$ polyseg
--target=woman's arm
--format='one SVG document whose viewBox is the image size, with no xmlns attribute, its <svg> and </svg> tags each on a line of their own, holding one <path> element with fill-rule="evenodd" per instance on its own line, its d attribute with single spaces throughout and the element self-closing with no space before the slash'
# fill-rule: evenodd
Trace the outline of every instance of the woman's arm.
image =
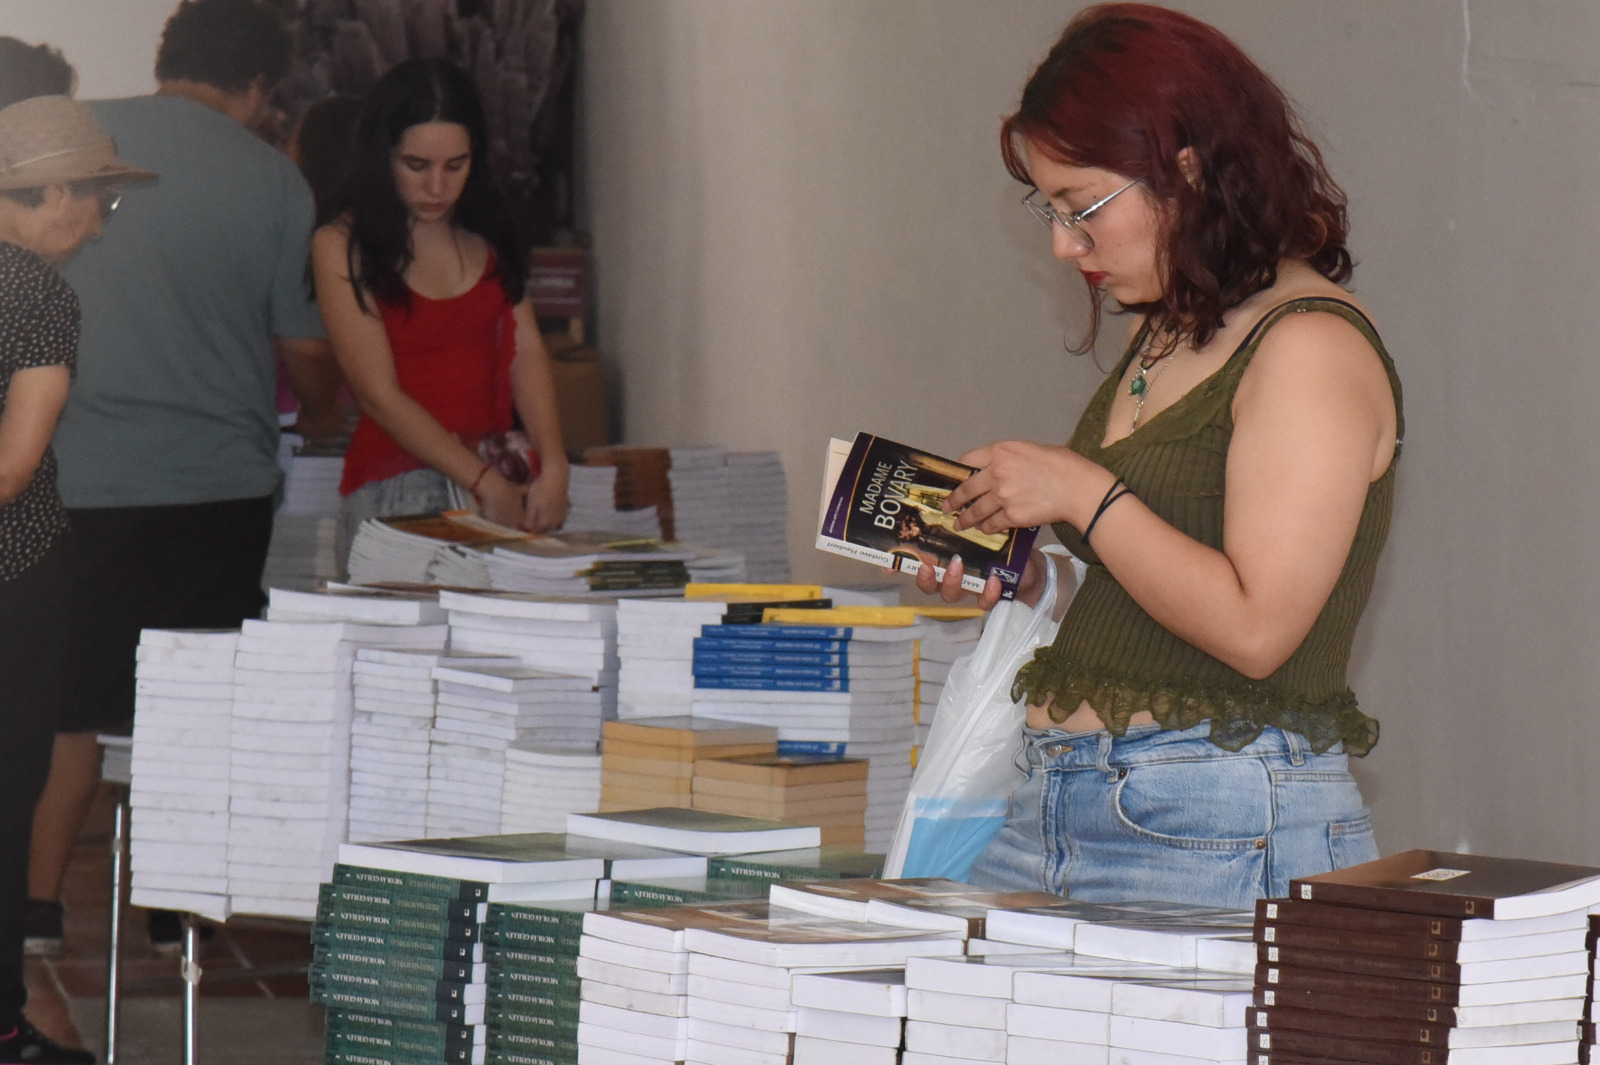
<svg viewBox="0 0 1600 1065">
<path fill-rule="evenodd" d="M 1227 459 L 1223 550 L 1213 550 L 1172 527 L 1132 496 L 1107 508 L 1093 531 L 1093 548 L 1115 578 L 1158 624 L 1253 679 L 1269 676 L 1298 648 L 1323 607 L 1348 556 L 1369 487 L 1392 459 L 1395 429 L 1394 398 L 1381 361 L 1360 333 L 1343 320 L 1327 315 L 1293 315 L 1278 324 L 1262 342 L 1235 395 L 1233 436 Z M 961 523 L 997 529 L 1064 519 L 1082 530 L 1115 480 L 1109 472 L 1070 450 L 1004 441 L 962 457 L 982 469 L 950 497 L 952 507 L 971 504 Z"/>
<path fill-rule="evenodd" d="M 381 317 L 357 304 L 347 265 L 348 231 L 336 223 L 321 227 L 313 237 L 313 270 L 319 308 L 338 365 L 364 411 L 398 445 L 480 499 L 486 518 L 516 528 L 523 520 L 522 490 L 491 467 L 443 426 L 424 407 L 400 388 L 394 366 L 393 357 Z"/>
<path fill-rule="evenodd" d="M 0 506 L 13 502 L 30 484 L 50 442 L 69 391 L 71 372 L 65 364 L 21 369 L 11 377 L 0 422 Z"/>
<path fill-rule="evenodd" d="M 524 427 L 539 455 L 541 472 L 527 490 L 523 526 L 530 531 L 542 532 L 559 528 L 566 518 L 569 508 L 568 490 L 570 470 L 562 439 L 553 377 L 531 302 L 526 299 L 513 309 L 516 351 L 511 366 L 511 380 L 515 407 Z"/>
</svg>

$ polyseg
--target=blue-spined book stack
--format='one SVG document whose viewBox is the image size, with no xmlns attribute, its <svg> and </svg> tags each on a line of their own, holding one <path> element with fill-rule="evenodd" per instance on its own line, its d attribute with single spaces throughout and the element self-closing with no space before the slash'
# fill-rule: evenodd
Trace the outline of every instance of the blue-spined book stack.
<svg viewBox="0 0 1600 1065">
<path fill-rule="evenodd" d="M 846 754 L 869 761 L 868 792 L 865 816 L 865 848 L 873 852 L 887 849 L 910 783 L 915 694 L 914 645 L 909 629 L 834 626 L 725 624 L 705 626 L 694 644 L 694 715 L 776 726 L 782 752 L 787 745 L 805 746 L 813 753 Z"/>
</svg>

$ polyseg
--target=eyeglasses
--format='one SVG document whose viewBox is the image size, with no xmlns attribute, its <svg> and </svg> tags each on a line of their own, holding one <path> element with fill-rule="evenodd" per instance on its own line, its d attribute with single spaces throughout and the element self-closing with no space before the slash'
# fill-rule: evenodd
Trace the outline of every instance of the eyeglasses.
<svg viewBox="0 0 1600 1065">
<path fill-rule="evenodd" d="M 1095 241 L 1081 223 L 1128 189 L 1140 183 L 1143 179 L 1136 178 L 1081 211 L 1064 214 L 1059 211 L 1046 200 L 1035 198 L 1040 196 L 1040 190 L 1035 186 L 1020 202 L 1047 227 L 1052 228 L 1057 224 L 1061 225 L 1073 239 L 1079 243 L 1085 251 L 1094 249 Z"/>
<path fill-rule="evenodd" d="M 113 188 L 105 188 L 98 195 L 102 220 L 109 218 L 117 209 L 120 204 L 121 194 Z"/>
</svg>

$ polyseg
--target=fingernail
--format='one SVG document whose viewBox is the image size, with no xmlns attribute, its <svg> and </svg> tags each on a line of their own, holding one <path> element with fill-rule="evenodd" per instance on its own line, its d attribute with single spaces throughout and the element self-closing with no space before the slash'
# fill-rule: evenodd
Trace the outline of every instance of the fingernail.
<svg viewBox="0 0 1600 1065">
<path fill-rule="evenodd" d="M 954 554 L 951 559 L 948 568 L 955 568 L 964 566 L 961 556 L 958 554 Z"/>
</svg>

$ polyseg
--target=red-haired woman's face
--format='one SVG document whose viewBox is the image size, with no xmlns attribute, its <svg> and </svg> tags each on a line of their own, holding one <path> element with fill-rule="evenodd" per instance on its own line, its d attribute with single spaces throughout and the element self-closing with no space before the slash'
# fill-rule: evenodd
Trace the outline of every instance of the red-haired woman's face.
<svg viewBox="0 0 1600 1065">
<path fill-rule="evenodd" d="M 1162 294 L 1158 255 L 1161 225 L 1156 206 L 1143 183 L 1122 193 L 1080 222 L 1093 239 L 1094 248 L 1086 248 L 1059 223 L 1051 226 L 1052 252 L 1056 258 L 1074 263 L 1090 282 L 1123 305 L 1157 302 Z M 1083 211 L 1128 184 L 1131 178 L 1105 169 L 1073 166 L 1057 161 L 1028 143 L 1025 147 L 1029 175 L 1046 200 L 1062 215 Z"/>
</svg>

